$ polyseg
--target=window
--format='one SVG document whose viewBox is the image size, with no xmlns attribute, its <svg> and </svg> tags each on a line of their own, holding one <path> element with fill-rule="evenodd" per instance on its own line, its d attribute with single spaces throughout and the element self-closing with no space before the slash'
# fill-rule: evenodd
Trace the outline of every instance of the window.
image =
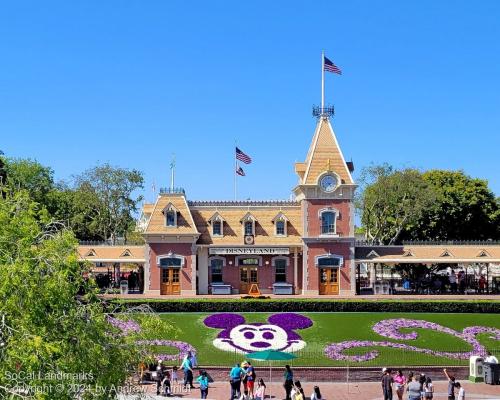
<svg viewBox="0 0 500 400">
<path fill-rule="evenodd" d="M 223 260 L 221 259 L 212 259 L 210 264 L 211 280 L 212 283 L 222 283 L 223 281 L 222 270 L 223 264 Z"/>
<path fill-rule="evenodd" d="M 247 235 L 252 235 L 254 234 L 253 229 L 253 222 L 251 221 L 245 221 L 244 228 L 244 234 Z"/>
<path fill-rule="evenodd" d="M 321 214 L 321 234 L 335 234 L 336 232 L 336 228 L 335 223 L 336 213 L 333 211 L 323 211 Z"/>
<path fill-rule="evenodd" d="M 285 221 L 283 220 L 278 220 L 276 223 L 276 235 L 280 235 L 283 236 L 286 234 L 285 231 Z"/>
<path fill-rule="evenodd" d="M 160 259 L 160 267 L 181 267 L 182 265 L 182 258 L 170 257 L 169 258 L 165 257 Z"/>
<path fill-rule="evenodd" d="M 175 227 L 176 225 L 176 215 L 175 211 L 167 211 L 166 216 L 166 226 L 169 227 Z"/>
<path fill-rule="evenodd" d="M 343 263 L 343 258 L 342 256 L 329 254 L 330 255 L 324 255 L 316 257 L 316 266 L 325 268 L 334 267 L 341 267 Z"/>
<path fill-rule="evenodd" d="M 287 263 L 285 259 L 278 259 L 276 260 L 275 261 L 275 282 L 279 283 L 284 282 L 286 282 L 286 273 Z"/>
<path fill-rule="evenodd" d="M 222 222 L 218 220 L 214 220 L 212 224 L 212 235 L 215 236 L 222 236 Z"/>
</svg>

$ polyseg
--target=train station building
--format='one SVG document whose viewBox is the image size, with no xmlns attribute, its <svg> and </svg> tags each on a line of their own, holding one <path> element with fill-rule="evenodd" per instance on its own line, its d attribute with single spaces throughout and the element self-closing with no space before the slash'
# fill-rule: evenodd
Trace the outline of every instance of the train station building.
<svg viewBox="0 0 500 400">
<path fill-rule="evenodd" d="M 320 113 L 305 161 L 294 164 L 298 183 L 293 189 L 294 201 L 221 201 L 217 200 L 193 201 L 189 199 L 183 189 L 162 189 L 154 204 L 144 204 L 139 224 L 145 241 L 143 246 L 115 246 L 114 250 L 102 246 L 82 245 L 79 249 L 81 259 L 92 261 L 97 268 L 113 268 L 115 276 L 119 276 L 124 266 L 136 266 L 139 272 L 140 290 L 145 296 L 181 295 L 246 295 L 254 285 L 264 294 L 317 296 L 348 296 L 365 293 L 390 294 L 397 285 L 386 267 L 402 263 L 433 265 L 440 264 L 465 266 L 465 275 L 470 266 L 475 272 L 473 279 L 477 282 L 479 275 L 485 273 L 488 287 L 500 283 L 500 272 L 494 272 L 500 262 L 500 245 L 475 244 L 469 245 L 437 244 L 433 245 L 369 246 L 355 242 L 353 198 L 356 186 L 352 176 L 353 164 L 345 160 L 330 121 L 329 113 Z"/>
</svg>

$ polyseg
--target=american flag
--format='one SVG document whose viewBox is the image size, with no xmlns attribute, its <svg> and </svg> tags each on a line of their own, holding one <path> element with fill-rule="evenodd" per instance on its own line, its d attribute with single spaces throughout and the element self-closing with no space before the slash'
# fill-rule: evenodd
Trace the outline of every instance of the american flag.
<svg viewBox="0 0 500 400">
<path fill-rule="evenodd" d="M 241 167 L 242 166 L 238 166 L 238 168 L 236 170 L 236 174 L 237 174 L 241 176 L 245 176 L 245 172 L 244 171 Z"/>
<path fill-rule="evenodd" d="M 324 57 L 324 70 L 330 72 L 335 73 L 341 75 L 342 73 L 339 67 L 338 67 L 330 60 L 326 57 Z"/>
<path fill-rule="evenodd" d="M 251 157 L 246 154 L 243 152 L 237 147 L 236 148 L 236 158 L 246 164 L 250 164 L 252 161 Z"/>
</svg>

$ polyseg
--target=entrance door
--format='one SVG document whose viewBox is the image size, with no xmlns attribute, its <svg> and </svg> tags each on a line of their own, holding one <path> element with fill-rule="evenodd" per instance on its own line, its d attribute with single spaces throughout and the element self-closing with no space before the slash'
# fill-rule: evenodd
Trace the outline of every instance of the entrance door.
<svg viewBox="0 0 500 400">
<path fill-rule="evenodd" d="M 257 267 L 240 267 L 240 293 L 248 294 L 249 291 L 252 284 L 258 284 L 258 271 Z"/>
<path fill-rule="evenodd" d="M 180 268 L 161 268 L 161 274 L 160 295 L 175 295 L 180 294 Z"/>
<path fill-rule="evenodd" d="M 319 268 L 319 294 L 324 295 L 338 295 L 339 291 L 339 283 L 338 268 Z"/>
</svg>

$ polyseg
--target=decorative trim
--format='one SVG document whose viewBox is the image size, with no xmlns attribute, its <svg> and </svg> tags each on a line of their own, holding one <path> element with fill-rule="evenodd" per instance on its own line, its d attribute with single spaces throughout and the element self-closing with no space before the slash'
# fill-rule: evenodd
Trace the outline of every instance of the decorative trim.
<svg viewBox="0 0 500 400">
<path fill-rule="evenodd" d="M 272 257 L 271 262 L 271 264 L 274 268 L 276 266 L 275 263 L 276 260 L 285 260 L 286 262 L 286 267 L 289 267 L 290 265 L 290 261 L 289 257 L 281 256 L 275 256 L 277 257 Z"/>
<path fill-rule="evenodd" d="M 226 265 L 226 257 L 220 256 L 209 256 L 208 259 L 208 266 L 211 267 L 211 261 L 214 260 L 222 260 L 222 266 L 225 267 Z"/>
<path fill-rule="evenodd" d="M 159 255 L 156 257 L 156 261 L 157 267 L 162 268 L 164 268 L 160 266 L 161 259 L 166 259 L 171 258 L 180 259 L 181 261 L 180 268 L 183 268 L 185 263 L 185 256 L 179 255 L 172 252 L 170 252 L 168 253 L 163 255 Z"/>
<path fill-rule="evenodd" d="M 322 259 L 330 259 L 328 258 L 335 259 L 339 259 L 339 265 L 337 266 L 331 266 L 333 268 L 342 268 L 344 265 L 344 257 L 339 255 L 333 254 L 327 253 L 329 254 L 320 255 L 315 257 L 315 266 L 318 267 L 319 267 L 319 260 Z M 326 267 L 325 265 L 326 268 L 330 267 L 330 266 Z"/>
</svg>

